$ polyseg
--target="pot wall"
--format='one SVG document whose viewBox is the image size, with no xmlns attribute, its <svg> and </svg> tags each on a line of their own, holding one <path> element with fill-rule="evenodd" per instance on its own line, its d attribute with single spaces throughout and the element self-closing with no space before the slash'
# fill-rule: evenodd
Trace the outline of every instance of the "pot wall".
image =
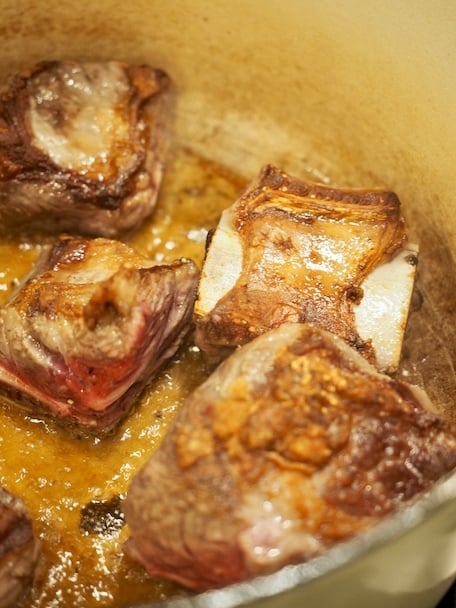
<svg viewBox="0 0 456 608">
<path fill-rule="evenodd" d="M 449 362 L 456 360 L 454 334 L 453 287 L 446 285 L 446 277 L 453 272 L 456 247 L 456 224 L 454 206 L 456 151 L 456 4 L 448 0 L 383 1 L 275 0 L 186 1 L 182 0 L 118 2 L 6 1 L 0 1 L 2 50 L 0 77 L 38 60 L 57 58 L 92 59 L 122 59 L 133 62 L 148 62 L 168 70 L 178 89 L 176 136 L 211 158 L 219 160 L 253 177 L 264 162 L 275 162 L 292 172 L 307 171 L 317 179 L 330 179 L 342 185 L 383 185 L 397 190 L 420 242 L 425 244 L 424 258 L 442 262 L 426 283 L 439 294 L 433 303 L 436 319 L 441 319 L 442 339 Z M 454 491 L 448 502 L 420 527 L 420 533 L 396 541 L 385 554 L 382 549 L 306 585 L 307 606 L 349 606 L 432 607 L 456 572 Z M 303 589 L 288 590 L 286 596 L 262 601 L 261 606 L 303 606 Z M 197 605 L 231 606 L 234 598 L 254 602 L 254 595 L 226 596 L 230 601 Z M 397 575 L 401 564 L 416 559 L 411 575 Z M 356 578 L 357 586 L 343 584 L 348 576 Z M 280 589 L 269 588 L 267 595 Z M 390 561 L 393 554 L 401 560 Z"/>
</svg>

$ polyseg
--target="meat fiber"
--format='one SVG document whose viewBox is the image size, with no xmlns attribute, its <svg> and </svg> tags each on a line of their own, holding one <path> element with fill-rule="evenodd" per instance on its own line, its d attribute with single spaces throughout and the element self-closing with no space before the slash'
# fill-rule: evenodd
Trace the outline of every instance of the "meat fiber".
<svg viewBox="0 0 456 608">
<path fill-rule="evenodd" d="M 169 114 L 170 80 L 163 71 L 144 65 L 129 65 L 115 61 L 86 63 L 53 61 L 39 64 L 31 70 L 15 76 L 0 94 L 0 230 L 6 233 L 19 232 L 61 233 L 66 232 L 111 237 L 136 226 L 153 211 L 162 177 L 167 143 L 167 125 Z"/>
<path fill-rule="evenodd" d="M 456 434 L 451 425 L 434 414 L 425 393 L 416 388 L 378 373 L 363 357 L 337 337 L 312 325 L 284 324 L 235 351 L 186 401 L 161 445 L 132 481 L 123 507 L 131 533 L 124 550 L 153 574 L 167 577 L 197 590 L 221 586 L 276 570 L 289 563 L 305 561 L 326 551 L 329 547 L 364 530 L 429 488 L 433 482 L 456 466 Z"/>
<path fill-rule="evenodd" d="M 338 335 L 383 371 L 394 371 L 398 364 L 413 286 L 417 259 L 417 247 L 408 244 L 399 201 L 395 193 L 378 190 L 341 189 L 306 182 L 290 176 L 273 166 L 266 166 L 236 202 L 224 212 L 208 247 L 195 308 L 196 342 L 212 359 L 219 360 L 239 345 L 285 322 L 312 322 Z"/>
<path fill-rule="evenodd" d="M 27 405 L 33 412 L 54 415 L 69 424 L 75 423 L 96 430 L 109 430 L 126 414 L 146 384 L 161 365 L 175 354 L 189 328 L 196 291 L 199 273 L 194 263 L 188 260 L 178 260 L 169 265 L 156 265 L 121 242 L 101 238 L 95 239 L 61 237 L 55 245 L 44 251 L 32 273 L 0 310 L 0 391 L 14 401 Z"/>
<path fill-rule="evenodd" d="M 21 499 L 0 488 L 0 608 L 5 608 L 17 605 L 17 601 L 28 592 L 33 581 L 40 554 L 40 543 L 34 535 L 31 522 L 27 514 L 25 506 Z"/>
</svg>

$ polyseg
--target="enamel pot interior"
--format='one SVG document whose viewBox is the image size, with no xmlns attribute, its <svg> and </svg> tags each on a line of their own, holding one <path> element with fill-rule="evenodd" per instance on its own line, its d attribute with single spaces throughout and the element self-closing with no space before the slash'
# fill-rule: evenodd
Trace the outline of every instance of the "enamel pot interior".
<svg viewBox="0 0 456 608">
<path fill-rule="evenodd" d="M 151 64 L 166 69 L 176 83 L 177 95 L 174 136 L 192 149 L 252 179 L 264 163 L 272 162 L 297 175 L 302 173 L 343 186 L 383 186 L 398 192 L 413 238 L 420 243 L 419 286 L 412 335 L 408 336 L 404 356 L 421 363 L 408 369 L 411 380 L 423 384 L 442 412 L 455 418 L 456 302 L 456 216 L 454 209 L 456 150 L 456 5 L 452 2 L 399 2 L 296 0 L 281 1 L 233 0 L 227 3 L 141 0 L 130 3 L 82 0 L 77 3 L 0 1 L 2 37 L 0 77 L 42 59 L 114 59 Z M 196 597 L 170 602 L 174 606 L 234 606 L 244 604 L 263 606 L 396 606 L 433 607 L 456 573 L 456 476 L 452 476 L 437 486 L 422 502 L 392 518 L 364 537 L 340 547 L 323 558 L 306 565 L 293 566 L 268 577 Z"/>
</svg>

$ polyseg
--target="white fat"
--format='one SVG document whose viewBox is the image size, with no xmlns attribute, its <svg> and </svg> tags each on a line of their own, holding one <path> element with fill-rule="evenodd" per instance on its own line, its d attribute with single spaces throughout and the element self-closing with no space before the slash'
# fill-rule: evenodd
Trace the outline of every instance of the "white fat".
<svg viewBox="0 0 456 608">
<path fill-rule="evenodd" d="M 241 239 L 233 226 L 233 209 L 229 208 L 223 212 L 218 226 L 213 236 L 202 271 L 198 297 L 195 308 L 196 313 L 203 316 L 209 313 L 220 299 L 234 287 L 242 271 L 243 252 Z"/>
<path fill-rule="evenodd" d="M 396 370 L 399 363 L 416 272 L 416 258 L 419 248 L 413 244 L 408 244 L 391 261 L 381 265 L 368 275 L 361 286 L 364 294 L 360 304 L 354 307 L 356 328 L 362 339 L 366 340 L 370 339 L 375 350 L 379 370 L 390 372 Z M 415 257 L 415 263 L 410 263 L 410 256 Z"/>
<path fill-rule="evenodd" d="M 98 69 L 97 64 L 87 65 L 85 71 L 76 66 L 61 77 L 64 81 L 63 96 L 59 99 L 59 91 L 43 87 L 39 89 L 35 97 L 30 100 L 29 118 L 33 133 L 33 143 L 48 154 L 55 163 L 64 168 L 82 171 L 98 163 L 107 162 L 112 146 L 116 140 L 127 140 L 129 135 L 129 125 L 119 112 L 116 106 L 127 91 L 127 86 L 121 69 L 112 62 L 104 66 L 102 71 Z M 50 101 L 58 103 L 65 116 L 64 124 L 56 124 L 49 112 L 42 112 L 42 104 Z"/>
</svg>

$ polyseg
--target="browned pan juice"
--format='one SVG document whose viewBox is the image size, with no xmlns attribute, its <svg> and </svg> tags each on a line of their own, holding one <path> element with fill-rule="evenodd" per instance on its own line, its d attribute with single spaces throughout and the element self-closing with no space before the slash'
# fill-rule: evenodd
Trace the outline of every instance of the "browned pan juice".
<svg viewBox="0 0 456 608">
<path fill-rule="evenodd" d="M 0 412 L 0 484 L 24 499 L 43 547 L 43 558 L 38 580 L 30 596 L 21 603 L 20 608 L 88 608 L 104 606 L 114 607 L 148 601 L 154 601 L 185 592 L 173 584 L 149 577 L 142 568 L 123 555 L 122 545 L 129 534 L 119 515 L 105 519 L 106 527 L 92 529 L 80 521 L 87 505 L 111 504 L 124 494 L 132 477 L 158 445 L 175 413 L 188 393 L 205 378 L 207 372 L 199 353 L 189 342 L 154 381 L 132 414 L 113 435 L 103 439 L 78 439 L 51 423 L 34 419 L 15 407 L 4 404 Z M 182 147 L 171 155 L 158 207 L 153 218 L 126 239 L 141 252 L 159 262 L 168 262 L 181 256 L 193 258 L 198 264 L 202 264 L 207 231 L 216 226 L 221 211 L 235 200 L 245 182 L 225 168 L 200 158 Z M 434 342 L 435 319 L 430 322 L 422 315 L 435 314 L 420 306 L 417 323 L 413 320 L 407 341 L 405 364 L 401 374 L 421 383 L 426 373 L 427 360 L 435 360 L 427 347 Z M 39 243 L 0 243 L 0 298 L 5 299 L 17 281 L 26 274 L 39 253 Z M 449 365 L 444 360 L 436 374 L 448 378 Z M 454 378 L 449 390 L 454 390 Z"/>
<path fill-rule="evenodd" d="M 155 580 L 146 575 L 143 569 L 123 555 L 122 545 L 129 532 L 114 519 L 104 530 L 93 533 L 81 530 L 81 510 L 90 503 L 108 501 L 123 495 L 133 475 L 158 445 L 176 410 L 190 390 L 206 376 L 205 368 L 198 352 L 189 343 L 155 380 L 134 411 L 113 436 L 102 439 L 77 439 L 64 429 L 28 416 L 21 410 L 3 403 L 0 413 L 0 484 L 24 499 L 33 522 L 35 531 L 42 541 L 43 559 L 38 581 L 29 598 L 21 603 L 21 608 L 64 608 L 114 606 L 149 600 L 157 600 L 182 591 L 170 583 Z M 169 262 L 180 257 L 190 257 L 200 264 L 203 260 L 207 230 L 216 225 L 222 209 L 232 204 L 244 183 L 227 170 L 199 158 L 185 149 L 177 149 L 171 156 L 158 207 L 153 218 L 126 239 L 143 254 L 159 262 Z M 39 243 L 11 242 L 0 244 L 0 298 L 4 300 L 14 286 L 30 269 L 40 250 Z"/>
</svg>

